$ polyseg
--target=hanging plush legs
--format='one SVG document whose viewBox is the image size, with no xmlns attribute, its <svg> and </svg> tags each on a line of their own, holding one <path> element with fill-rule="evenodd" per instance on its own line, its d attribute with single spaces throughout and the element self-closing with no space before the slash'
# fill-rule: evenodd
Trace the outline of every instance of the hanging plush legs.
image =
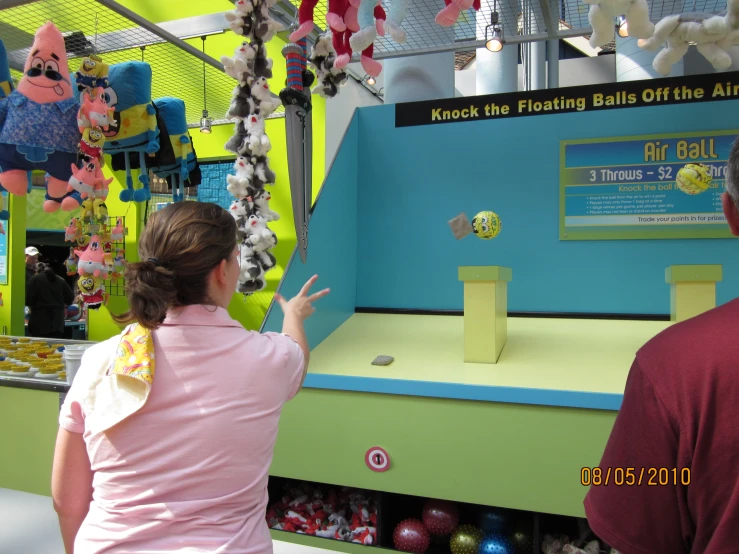
<svg viewBox="0 0 739 554">
<path fill-rule="evenodd" d="M 302 0 L 298 11 L 299 25 L 298 29 L 293 32 L 289 37 L 290 42 L 297 42 L 311 33 L 314 28 L 314 12 L 315 8 L 318 3 L 318 0 Z"/>
<path fill-rule="evenodd" d="M 332 37 L 334 49 L 337 55 L 334 65 L 338 70 L 348 65 L 351 59 L 352 53 L 349 43 L 349 38 L 352 33 L 348 29 L 342 32 L 338 32 L 334 31 Z"/>
<path fill-rule="evenodd" d="M 454 25 L 459 17 L 461 12 L 474 7 L 475 10 L 479 11 L 480 7 L 480 0 L 445 0 L 446 7 L 441 10 L 437 15 L 435 19 L 436 23 L 442 26 L 448 27 Z"/>
<path fill-rule="evenodd" d="M 28 184 L 28 173 L 24 170 L 10 170 L 0 173 L 0 184 L 8 193 L 20 196 L 26 195 Z"/>
<path fill-rule="evenodd" d="M 587 4 L 591 4 L 588 17 L 593 32 L 589 41 L 592 48 L 604 46 L 614 39 L 615 33 L 614 18 L 625 15 L 629 36 L 641 39 L 647 39 L 652 36 L 655 28 L 649 19 L 649 9 L 646 0 L 633 0 L 628 3 L 628 8 L 624 10 L 623 0 L 582 0 Z"/>
<path fill-rule="evenodd" d="M 329 0 L 328 5 L 328 12 L 326 16 L 326 21 L 331 30 L 334 31 L 342 32 L 346 29 L 346 25 L 344 21 L 344 14 L 346 10 L 347 0 Z"/>
<path fill-rule="evenodd" d="M 401 24 L 405 17 L 407 12 L 407 8 L 408 0 L 393 0 L 391 4 L 385 27 L 387 31 L 393 40 L 398 43 L 405 43 L 407 39 L 407 35 Z"/>
<path fill-rule="evenodd" d="M 374 12 L 375 8 L 378 4 L 378 0 L 361 0 L 357 16 L 359 26 L 359 30 L 351 37 L 350 42 L 351 46 L 354 51 L 362 51 L 368 48 L 374 41 L 377 36 L 377 32 Z"/>
<path fill-rule="evenodd" d="M 655 50 L 666 42 L 667 46 L 654 57 L 653 66 L 656 71 L 663 75 L 669 74 L 672 66 L 686 54 L 690 45 L 685 38 L 689 37 L 690 43 L 695 45 L 699 52 L 717 69 L 727 69 L 732 63 L 730 55 L 720 46 L 729 34 L 725 16 L 687 13 L 665 17 L 657 23 L 654 33 L 648 40 L 638 40 L 638 45 L 644 50 Z"/>
<path fill-rule="evenodd" d="M 382 65 L 377 61 L 372 58 L 373 55 L 374 45 L 370 43 L 370 46 L 362 52 L 361 57 L 361 64 L 366 73 L 372 77 L 376 77 L 380 75 L 382 69 Z"/>
</svg>

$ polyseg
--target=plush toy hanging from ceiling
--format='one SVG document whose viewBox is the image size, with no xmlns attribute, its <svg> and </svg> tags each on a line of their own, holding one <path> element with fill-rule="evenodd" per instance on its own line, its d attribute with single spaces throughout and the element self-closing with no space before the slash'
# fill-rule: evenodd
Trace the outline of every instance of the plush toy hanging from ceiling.
<svg viewBox="0 0 739 554">
<path fill-rule="evenodd" d="M 185 182 L 190 178 L 190 172 L 195 169 L 196 161 L 191 138 L 188 131 L 185 104 L 180 98 L 165 97 L 154 100 L 154 104 L 166 128 L 173 154 L 173 162 L 165 165 L 151 164 L 150 170 L 160 178 L 171 180 L 173 197 L 175 202 L 184 200 Z M 163 143 L 160 149 L 164 149 Z"/>
<path fill-rule="evenodd" d="M 334 65 L 337 69 L 342 69 L 348 65 L 351 60 L 353 53 L 351 41 L 354 34 L 361 30 L 358 13 L 359 0 L 347 0 L 343 6 L 344 10 L 339 19 L 335 17 L 330 20 L 336 23 L 340 23 L 339 27 L 343 27 L 343 31 L 331 26 L 334 49 L 337 55 Z M 382 65 L 377 61 L 373 59 L 374 46 L 371 42 L 366 48 L 361 51 L 360 61 L 363 68 L 368 75 L 376 77 L 381 73 Z M 374 5 L 373 10 L 377 34 L 384 36 L 384 23 L 386 15 L 381 5 Z M 334 4 L 330 8 L 339 9 Z"/>
<path fill-rule="evenodd" d="M 444 27 L 451 27 L 456 23 L 462 11 L 473 9 L 478 12 L 481 7 L 481 0 L 445 0 L 446 7 L 438 12 L 435 18 L 436 23 Z"/>
<path fill-rule="evenodd" d="M 731 30 L 730 21 L 736 21 L 736 15 L 739 4 L 738 0 L 729 0 L 728 9 L 717 14 L 695 13 L 687 13 L 665 17 L 657 23 L 654 33 L 649 39 L 637 41 L 642 49 L 653 51 L 663 45 L 666 45 L 653 59 L 653 68 L 659 73 L 666 76 L 670 73 L 672 66 L 685 56 L 690 45 L 694 45 L 707 61 L 717 70 L 726 70 L 732 65 L 732 59 L 728 50 L 739 43 L 739 30 Z"/>
<path fill-rule="evenodd" d="M 11 74 L 6 50 L 2 40 L 0 40 L 0 98 L 4 98 L 10 95 L 10 93 L 14 90 L 14 86 Z"/>
<path fill-rule="evenodd" d="M 227 73 L 238 81 L 227 116 L 235 122 L 235 133 L 224 147 L 238 156 L 234 166 L 234 174 L 227 177 L 227 190 L 234 198 L 230 210 L 237 223 L 240 254 L 240 275 L 237 291 L 247 295 L 264 289 L 266 285 L 265 273 L 276 265 L 276 260 L 271 251 L 277 243 L 277 237 L 267 224 L 280 216 L 268 207 L 271 196 L 264 186 L 275 184 L 276 176 L 269 166 L 268 154 L 272 146 L 266 131 L 266 120 L 282 103 L 277 95 L 269 90 L 269 81 L 272 77 L 272 60 L 268 57 L 265 43 L 284 27 L 270 17 L 269 10 L 276 0 L 253 1 L 249 0 L 237 0 L 234 11 L 225 14 L 232 30 L 245 39 L 236 49 L 233 58 L 223 56 L 221 60 Z"/>
<path fill-rule="evenodd" d="M 37 31 L 24 67 L 24 74 L 16 89 L 5 98 L 0 99 L 0 185 L 10 193 L 21 196 L 28 193 L 28 171 L 42 170 L 49 175 L 44 210 L 51 213 L 61 208 L 71 210 L 78 207 L 81 199 L 76 191 L 68 192 L 69 181 L 72 176 L 72 167 L 77 163 L 77 149 L 81 137 L 77 124 L 78 100 L 74 97 L 63 36 L 54 24 L 49 21 Z"/>
<path fill-rule="evenodd" d="M 103 132 L 104 138 L 104 152 L 111 155 L 124 154 L 126 174 L 126 188 L 120 192 L 120 200 L 124 202 L 144 202 L 151 198 L 146 162 L 146 156 L 157 152 L 160 148 L 159 133 L 156 118 L 156 111 L 151 99 L 152 71 L 148 63 L 137 61 L 130 61 L 109 66 L 108 86 L 104 88 L 104 97 L 109 107 L 114 109 L 112 121 L 108 130 Z M 139 180 L 143 187 L 135 190 L 131 173 L 130 158 L 138 154 L 139 162 Z"/>
<path fill-rule="evenodd" d="M 586 4 L 590 4 L 588 18 L 593 30 L 589 43 L 594 48 L 601 47 L 613 41 L 615 37 L 615 31 L 614 18 L 625 16 L 629 36 L 639 39 L 647 39 L 652 36 L 655 27 L 649 18 L 649 9 L 646 0 L 605 0 L 583 0 Z"/>
<path fill-rule="evenodd" d="M 325 98 L 333 98 L 338 92 L 338 88 L 347 82 L 347 76 L 346 72 L 335 66 L 337 56 L 333 46 L 331 33 L 325 33 L 319 36 L 312 48 L 308 62 L 316 73 L 317 85 L 310 91 L 314 94 L 320 95 Z"/>
</svg>

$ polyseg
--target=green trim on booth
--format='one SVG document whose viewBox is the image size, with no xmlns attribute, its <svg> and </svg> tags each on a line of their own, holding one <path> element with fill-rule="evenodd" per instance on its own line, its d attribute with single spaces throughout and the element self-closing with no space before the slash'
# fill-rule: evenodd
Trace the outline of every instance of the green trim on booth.
<svg viewBox="0 0 739 554">
<path fill-rule="evenodd" d="M 321 390 L 305 388 L 283 408 L 270 475 L 410 495 L 547 513 L 584 517 L 583 501 L 587 490 L 580 482 L 581 469 L 598 465 L 616 417 L 616 412 L 565 408 Z M 370 470 L 365 463 L 366 450 L 376 446 L 384 448 L 390 456 L 390 468 L 381 474 Z M 320 426 L 315 422 L 330 422 Z"/>
<path fill-rule="evenodd" d="M 722 281 L 722 265 L 718 264 L 708 264 L 704 265 L 672 265 L 665 269 L 665 282 L 670 284 L 680 282 L 718 282 Z"/>
<path fill-rule="evenodd" d="M 0 419 L 3 423 L 0 451 L 0 488 L 15 490 L 48 496 L 51 496 L 51 475 L 54 448 L 58 426 L 59 402 L 59 394 L 57 393 L 7 387 L 0 387 Z"/>
<path fill-rule="evenodd" d="M 278 530 L 269 530 L 273 540 L 333 551 L 342 552 L 349 554 L 368 554 L 368 547 L 372 551 L 377 551 L 398 552 L 391 549 L 380 548 L 376 546 L 369 547 L 355 543 L 341 541 L 337 540 Z"/>
<path fill-rule="evenodd" d="M 25 258 L 26 236 L 26 220 L 27 196 L 8 195 L 6 200 L 10 214 L 10 219 L 3 223 L 8 241 L 7 249 L 8 285 L 0 285 L 0 292 L 2 296 L 3 304 L 0 308 L 0 333 L 10 335 L 25 336 Z"/>
<path fill-rule="evenodd" d="M 474 281 L 477 282 L 504 281 L 508 282 L 512 280 L 512 269 L 507 267 L 499 266 L 460 266 L 458 269 L 458 280 L 468 282 Z"/>
</svg>

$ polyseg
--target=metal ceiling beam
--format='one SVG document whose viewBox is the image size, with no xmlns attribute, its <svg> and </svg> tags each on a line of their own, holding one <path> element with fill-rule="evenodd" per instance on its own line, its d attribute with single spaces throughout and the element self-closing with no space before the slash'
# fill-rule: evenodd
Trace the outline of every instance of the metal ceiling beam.
<svg viewBox="0 0 739 554">
<path fill-rule="evenodd" d="M 551 39 L 555 37 L 559 30 L 558 17 L 556 21 L 553 15 L 551 9 L 550 0 L 539 0 L 539 2 L 546 28 L 547 33 Z"/>
<path fill-rule="evenodd" d="M 38 0 L 3 0 L 0 4 L 0 10 L 12 8 L 32 3 Z"/>
<path fill-rule="evenodd" d="M 154 34 L 166 41 L 178 47 L 193 56 L 220 71 L 224 71 L 223 65 L 211 57 L 206 55 L 198 49 L 185 42 L 171 33 L 142 17 L 138 14 L 119 4 L 114 0 L 97 0 L 97 2 Z"/>
</svg>

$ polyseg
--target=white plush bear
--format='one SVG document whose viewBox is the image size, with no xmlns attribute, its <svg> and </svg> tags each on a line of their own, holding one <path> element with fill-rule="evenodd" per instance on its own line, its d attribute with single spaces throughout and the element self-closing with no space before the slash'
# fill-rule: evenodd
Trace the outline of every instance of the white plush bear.
<svg viewBox="0 0 739 554">
<path fill-rule="evenodd" d="M 253 192 L 252 181 L 254 174 L 254 167 L 247 158 L 243 156 L 239 156 L 234 163 L 235 175 L 227 175 L 227 191 L 233 196 L 238 199 L 248 196 Z"/>
<path fill-rule="evenodd" d="M 248 134 L 247 139 L 249 149 L 253 155 L 266 155 L 271 149 L 271 145 L 270 140 L 265 133 L 265 122 L 262 116 L 255 115 L 251 115 L 244 120 L 245 127 Z"/>
<path fill-rule="evenodd" d="M 221 56 L 221 61 L 224 66 L 225 73 L 235 79 L 240 81 L 244 73 L 248 71 L 249 67 L 249 63 L 256 55 L 256 50 L 249 42 L 245 41 L 235 50 L 233 59 L 227 56 Z"/>
<path fill-rule="evenodd" d="M 279 97 L 270 91 L 267 79 L 263 77 L 259 77 L 250 84 L 252 96 L 259 101 L 259 107 L 261 115 L 265 116 L 265 117 L 273 113 L 282 103 Z"/>
<path fill-rule="evenodd" d="M 588 18 L 593 30 L 590 40 L 590 45 L 594 48 L 603 46 L 614 40 L 615 36 L 614 18 L 625 15 L 629 36 L 644 39 L 651 37 L 654 31 L 654 26 L 649 19 L 649 9 L 646 0 L 583 0 L 586 4 L 590 4 L 590 8 Z"/>
<path fill-rule="evenodd" d="M 279 220 L 280 216 L 278 213 L 269 208 L 269 202 L 271 199 L 271 194 L 266 189 L 260 189 L 255 192 L 253 199 L 254 204 L 259 213 L 264 217 L 266 221 L 274 221 Z"/>
<path fill-rule="evenodd" d="M 657 23 L 653 36 L 645 40 L 639 40 L 637 45 L 646 50 L 655 50 L 666 42 L 666 47 L 655 56 L 652 65 L 657 72 L 663 75 L 668 75 L 673 65 L 681 59 L 687 52 L 691 43 L 717 70 L 727 69 L 732 63 L 731 55 L 725 50 L 734 39 L 734 33 L 730 33 L 726 13 L 717 14 L 709 14 L 692 12 L 665 17 Z"/>
<path fill-rule="evenodd" d="M 255 252 L 262 252 L 274 247 L 277 243 L 276 235 L 266 227 L 266 219 L 253 213 L 248 219 L 246 226 L 247 238 L 245 243 L 253 247 Z"/>
</svg>

